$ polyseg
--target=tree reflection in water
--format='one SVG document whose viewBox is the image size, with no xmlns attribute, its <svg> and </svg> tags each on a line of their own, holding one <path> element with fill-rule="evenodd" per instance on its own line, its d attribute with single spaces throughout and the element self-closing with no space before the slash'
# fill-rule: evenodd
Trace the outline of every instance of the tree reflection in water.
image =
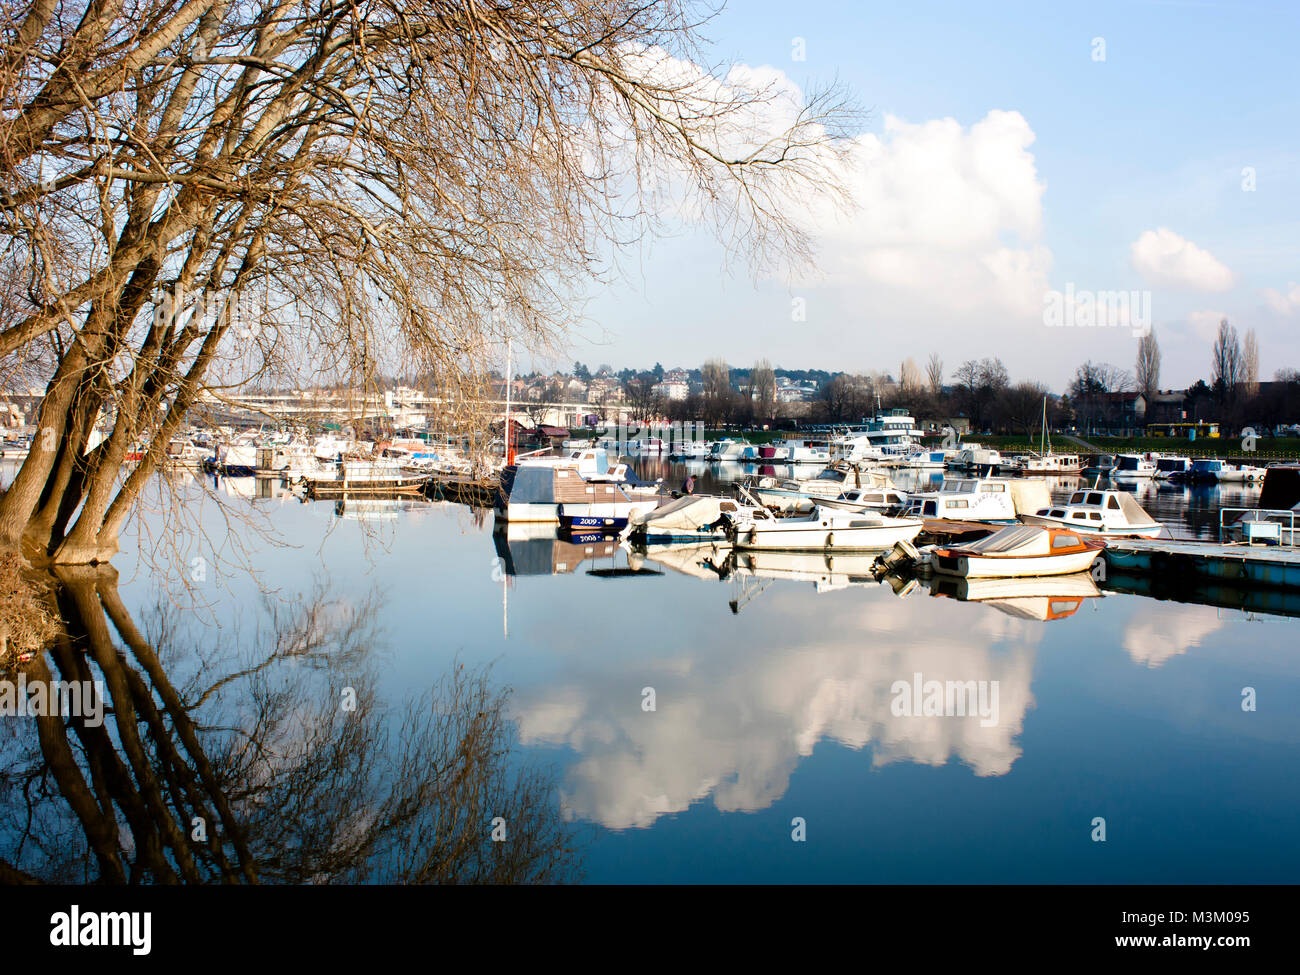
<svg viewBox="0 0 1300 975">
<path fill-rule="evenodd" d="M 509 692 L 494 688 L 485 673 L 458 665 L 424 696 L 400 710 L 384 706 L 375 692 L 376 605 L 373 600 L 352 608 L 317 595 L 290 615 L 270 613 L 270 627 L 245 645 L 181 651 L 175 609 L 159 608 L 145 635 L 119 599 L 116 571 L 103 566 L 59 569 L 51 585 L 64 626 L 48 652 L 25 665 L 28 682 L 102 680 L 106 713 L 101 724 L 75 717 L 8 717 L 0 720 L 0 882 L 204 883 L 553 882 L 576 879 L 580 865 L 577 834 L 565 821 L 550 771 L 521 766 L 505 708 Z"/>
</svg>

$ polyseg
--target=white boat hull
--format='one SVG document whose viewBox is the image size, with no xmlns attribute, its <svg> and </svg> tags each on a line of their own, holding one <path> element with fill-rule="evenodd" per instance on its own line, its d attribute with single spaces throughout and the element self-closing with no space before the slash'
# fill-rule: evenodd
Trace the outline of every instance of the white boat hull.
<svg viewBox="0 0 1300 975">
<path fill-rule="evenodd" d="M 504 507 L 504 518 L 511 523 L 558 524 L 560 504 L 556 503 L 532 503 L 508 502 Z"/>
<path fill-rule="evenodd" d="M 798 519 L 799 524 L 756 524 L 738 530 L 733 545 L 739 550 L 801 551 L 838 550 L 876 551 L 888 549 L 900 541 L 912 541 L 921 531 L 922 521 L 914 519 L 889 519 L 882 524 L 860 527 L 830 524 L 820 520 Z"/>
<path fill-rule="evenodd" d="M 1162 534 L 1164 527 L 1160 522 L 1148 525 L 1121 527 L 1113 526 L 1092 527 L 1083 522 L 1066 518 L 1057 518 L 1049 516 L 1024 514 L 1018 519 L 1024 524 L 1068 529 L 1090 537 L 1132 537 L 1155 538 Z"/>
<path fill-rule="evenodd" d="M 1088 551 L 1056 555 L 1021 557 L 1008 557 L 965 555 L 954 556 L 949 559 L 934 559 L 935 573 L 966 578 L 1017 578 L 1043 576 L 1066 575 L 1088 570 L 1100 552 L 1100 548 Z"/>
</svg>

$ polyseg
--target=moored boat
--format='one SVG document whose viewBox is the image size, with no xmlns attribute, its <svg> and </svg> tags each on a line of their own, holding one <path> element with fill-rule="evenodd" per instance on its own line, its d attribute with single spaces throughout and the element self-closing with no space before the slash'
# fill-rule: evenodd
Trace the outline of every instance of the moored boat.
<svg viewBox="0 0 1300 975">
<path fill-rule="evenodd" d="M 780 479 L 764 477 L 748 487 L 760 504 L 784 512 L 808 512 L 817 500 L 838 498 L 847 490 L 863 488 L 884 490 L 895 488 L 889 476 L 882 471 L 864 470 L 856 465 L 842 461 L 824 470 L 814 478 L 790 478 Z"/>
<path fill-rule="evenodd" d="M 1008 527 L 970 544 L 933 549 L 930 562 L 936 573 L 971 578 L 997 578 L 1066 575 L 1088 570 L 1103 548 L 1105 543 L 1067 529 L 1026 525 Z"/>
<path fill-rule="evenodd" d="M 1147 480 L 1152 478 L 1156 475 L 1158 455 L 1150 454 L 1119 454 L 1110 477 L 1117 482 Z"/>
<path fill-rule="evenodd" d="M 1075 491 L 1066 504 L 1042 507 L 1033 514 L 1022 514 L 1020 519 L 1024 524 L 1065 528 L 1093 535 L 1155 537 L 1164 533 L 1164 526 L 1149 515 L 1131 495 L 1123 491 L 1094 489 Z"/>
<path fill-rule="evenodd" d="M 871 551 L 884 550 L 900 541 L 912 541 L 921 530 L 923 521 L 913 518 L 894 518 L 872 512 L 852 512 L 818 505 L 808 515 L 778 518 L 761 509 L 748 512 L 732 519 L 730 535 L 734 547 L 738 549 L 803 550 L 825 550 L 829 549 Z"/>
<path fill-rule="evenodd" d="M 730 517 L 738 515 L 750 507 L 734 499 L 706 495 L 696 496 L 687 495 L 673 500 L 648 512 L 634 512 L 629 515 L 629 523 L 623 534 L 634 542 L 644 545 L 698 544 L 704 542 L 725 541 Z"/>
<path fill-rule="evenodd" d="M 1191 462 L 1188 457 L 1166 455 L 1159 457 L 1156 461 L 1156 470 L 1152 476 L 1156 479 L 1161 480 L 1178 479 L 1187 474 L 1191 467 Z"/>
<path fill-rule="evenodd" d="M 1045 481 L 1038 479 L 1016 479 L 996 477 L 973 478 L 946 477 L 938 491 L 912 494 L 907 513 L 913 517 L 999 523 L 1014 523 L 1020 513 L 1037 509 L 1050 502 L 1050 494 Z"/>
<path fill-rule="evenodd" d="M 626 464 L 608 465 L 607 453 L 601 448 L 570 451 L 566 456 L 529 457 L 507 467 L 501 473 L 497 512 L 505 521 L 558 523 L 560 506 L 567 503 L 578 505 L 615 500 L 613 487 L 618 486 L 627 501 L 657 500 L 661 482 L 640 482 L 630 476 Z"/>
</svg>

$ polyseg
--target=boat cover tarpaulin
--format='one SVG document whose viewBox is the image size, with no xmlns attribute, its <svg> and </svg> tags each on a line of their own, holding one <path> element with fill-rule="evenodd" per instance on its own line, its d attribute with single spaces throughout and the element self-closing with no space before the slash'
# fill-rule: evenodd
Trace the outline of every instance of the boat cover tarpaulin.
<svg viewBox="0 0 1300 975">
<path fill-rule="evenodd" d="M 721 505 L 724 499 L 713 497 L 702 496 L 680 498 L 643 515 L 634 511 L 630 518 L 630 524 L 644 524 L 649 533 L 683 531 L 692 532 L 718 521 L 721 515 Z"/>
<path fill-rule="evenodd" d="M 1050 554 L 1049 540 L 1050 534 L 1046 529 L 1034 526 L 1018 526 L 1004 529 L 978 541 L 961 546 L 962 551 L 984 555 L 1004 555 L 1037 556 Z"/>
<path fill-rule="evenodd" d="M 1041 479 L 1027 479 L 1023 480 L 1007 480 L 1016 514 L 1032 514 L 1043 508 L 1051 505 L 1051 495 L 1047 482 Z"/>
<path fill-rule="evenodd" d="M 1131 495 L 1123 492 L 1117 492 L 1116 495 L 1120 501 L 1121 510 L 1125 517 L 1129 526 L 1147 526 L 1158 524 L 1140 505 Z"/>
</svg>

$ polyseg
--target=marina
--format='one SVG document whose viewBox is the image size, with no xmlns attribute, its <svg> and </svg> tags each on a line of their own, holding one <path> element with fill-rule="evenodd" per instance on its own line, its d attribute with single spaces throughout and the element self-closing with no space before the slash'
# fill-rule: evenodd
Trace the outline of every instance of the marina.
<svg viewBox="0 0 1300 975">
<path fill-rule="evenodd" d="M 376 964 L 376 942 L 438 923 L 495 948 L 502 923 L 466 886 L 874 886 L 890 948 L 911 968 L 934 936 L 1033 965 L 1038 941 L 1081 957 L 1160 946 L 1241 962 L 1287 942 L 1268 903 L 1300 880 L 1300 307 L 1294 46 L 1300 7 L 1144 2 L 1037 11 L 1004 5 L 697 3 L 688 0 L 486 3 L 39 0 L 5 7 L 0 103 L 0 872 L 16 970 L 68 947 L 180 965 Z M 532 952 L 546 914 L 513 913 L 510 944 Z"/>
<path fill-rule="evenodd" d="M 281 590 L 299 591 L 320 568 L 345 592 L 383 591 L 392 661 L 379 686 L 395 700 L 453 659 L 496 660 L 516 689 L 515 713 L 527 753 L 558 762 L 572 813 L 595 831 L 586 852 L 588 879 L 692 880 L 834 881 L 851 877 L 978 879 L 1006 858 L 1020 864 L 1009 875 L 1029 883 L 1065 872 L 1098 881 L 1232 877 L 1283 878 L 1296 866 L 1283 824 L 1254 816 L 1254 833 L 1274 838 L 1266 858 L 1252 842 L 1228 842 L 1194 868 L 1174 856 L 1196 830 L 1178 815 L 1192 771 L 1182 747 L 1189 727 L 1227 727 L 1237 702 L 1187 695 L 1187 689 L 1225 680 L 1256 684 L 1290 677 L 1288 628 L 1268 623 L 1300 616 L 1296 591 L 1106 564 L 1106 571 L 1012 579 L 878 574 L 875 552 L 734 549 L 723 533 L 642 546 L 607 532 L 587 539 L 547 524 L 498 520 L 494 510 L 415 498 L 381 516 L 363 509 L 344 519 L 331 502 L 302 500 L 285 486 L 242 503 L 269 513 L 288 548 L 267 548 L 258 562 Z M 1022 836 L 1032 820 L 1070 815 L 1073 799 L 1053 786 L 1061 768 L 1090 777 L 1101 809 L 1140 800 L 1152 825 L 1136 827 L 1141 856 L 1085 865 L 1065 836 L 1040 840 L 1035 857 L 1025 857 Z M 928 678 L 999 681 L 1001 714 L 995 726 L 938 717 L 896 718 L 890 713 L 890 682 L 918 671 Z M 794 861 L 762 843 L 761 835 L 797 814 L 840 836 L 865 822 L 892 839 L 887 848 L 840 847 Z M 1251 792 L 1279 790 L 1269 771 L 1289 761 L 1289 746 L 1252 738 L 1256 764 L 1243 769 L 1237 749 L 1212 742 L 1201 748 L 1194 770 Z M 1128 739 L 1140 728 L 1146 757 L 1162 769 L 1157 790 L 1134 790 Z M 256 590 L 236 572 L 204 591 L 221 605 L 237 605 Z M 678 482 L 688 467 L 661 459 L 632 462 L 637 478 Z M 1192 493 L 1161 514 L 1187 535 L 1202 530 Z M 931 521 L 923 527 L 937 537 L 987 537 L 996 525 Z M 634 650 L 617 637 L 648 614 L 657 618 L 652 641 Z M 728 514 L 712 494 L 670 502 L 709 509 L 692 524 Z M 137 573 L 123 596 L 137 605 L 150 599 L 155 583 Z M 964 800 L 914 819 L 937 788 Z M 581 639 L 572 632 L 576 611 L 586 632 L 614 635 L 615 648 Z M 435 634 L 402 607 L 418 605 L 444 620 Z M 1253 735 L 1300 735 L 1280 714 Z M 695 468 L 699 490 L 726 490 L 706 464 Z M 1111 545 L 1177 551 L 1176 542 L 1106 541 Z M 657 692 L 659 711 L 646 715 L 637 695 L 647 685 Z M 1078 710 L 1081 697 L 1112 715 L 1101 724 Z M 952 854 L 978 836 L 981 853 L 954 864 Z M 1113 709 L 1131 696 L 1146 700 L 1144 716 Z M 127 549 L 124 580 L 147 549 Z M 1244 661 L 1236 649 L 1244 639 L 1254 648 Z M 209 504 L 196 481 L 194 503 Z M 705 636 L 725 626 L 726 641 Z"/>
</svg>

